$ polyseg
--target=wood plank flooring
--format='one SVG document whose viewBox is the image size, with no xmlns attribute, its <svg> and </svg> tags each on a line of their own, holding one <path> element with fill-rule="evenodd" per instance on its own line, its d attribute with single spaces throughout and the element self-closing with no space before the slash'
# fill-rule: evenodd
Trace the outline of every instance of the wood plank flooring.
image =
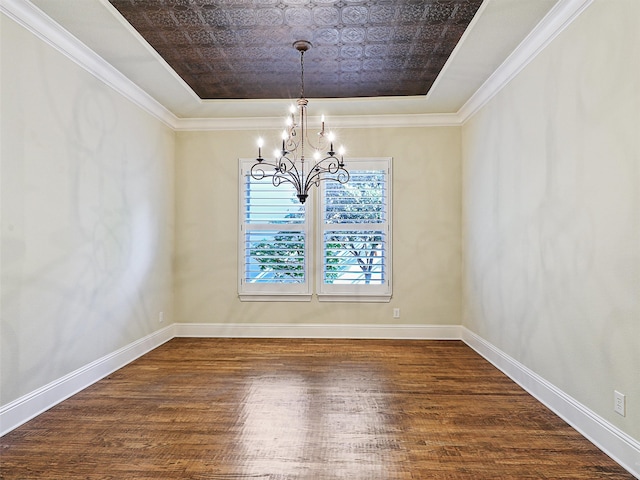
<svg viewBox="0 0 640 480">
<path fill-rule="evenodd" d="M 627 472 L 460 341 L 321 340 L 275 339 L 208 339 L 176 338 L 57 406 L 0 439 L 0 479 L 266 479 L 270 480 L 325 479 L 634 479 Z"/>
</svg>

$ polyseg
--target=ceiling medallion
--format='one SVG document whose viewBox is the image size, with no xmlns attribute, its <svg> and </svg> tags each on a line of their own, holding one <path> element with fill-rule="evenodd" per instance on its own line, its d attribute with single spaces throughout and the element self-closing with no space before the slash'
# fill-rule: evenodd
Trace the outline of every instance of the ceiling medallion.
<svg viewBox="0 0 640 480">
<path fill-rule="evenodd" d="M 308 101 L 304 95 L 304 53 L 312 47 L 311 43 L 305 40 L 295 41 L 293 45 L 300 53 L 301 79 L 301 86 L 300 97 L 297 101 L 297 106 L 291 105 L 289 114 L 286 119 L 286 127 L 282 133 L 282 148 L 274 151 L 274 160 L 270 161 L 262 157 L 263 140 L 258 138 L 258 156 L 255 163 L 251 168 L 250 175 L 258 181 L 269 177 L 275 187 L 288 182 L 293 185 L 300 203 L 304 204 L 308 196 L 309 189 L 313 186 L 319 186 L 321 181 L 336 181 L 342 184 L 348 182 L 350 176 L 348 171 L 344 168 L 344 148 L 340 147 L 338 153 L 334 149 L 334 136 L 332 132 L 325 130 L 324 114 L 321 118 L 321 125 L 315 145 L 308 137 L 307 114 Z M 312 160 L 305 159 L 305 147 L 309 150 L 313 150 Z M 273 167 L 266 171 L 264 167 Z"/>
</svg>

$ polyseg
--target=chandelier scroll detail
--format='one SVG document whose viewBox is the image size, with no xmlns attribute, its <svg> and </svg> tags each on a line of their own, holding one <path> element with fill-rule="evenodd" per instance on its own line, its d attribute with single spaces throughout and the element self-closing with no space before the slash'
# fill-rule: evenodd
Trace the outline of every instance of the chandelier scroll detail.
<svg viewBox="0 0 640 480">
<path fill-rule="evenodd" d="M 301 79 L 301 89 L 297 104 L 291 106 L 289 114 L 286 119 L 286 127 L 282 133 L 282 148 L 274 150 L 273 155 L 274 160 L 262 158 L 263 139 L 258 139 L 258 154 L 255 164 L 251 167 L 250 174 L 255 180 L 271 179 L 273 185 L 277 187 L 284 183 L 292 184 L 296 191 L 296 195 L 300 203 L 304 204 L 308 198 L 310 187 L 319 186 L 322 181 L 334 181 L 343 184 L 349 182 L 350 174 L 345 168 L 344 157 L 344 148 L 340 147 L 336 153 L 334 149 L 334 142 L 335 138 L 332 132 L 325 130 L 324 114 L 321 118 L 321 125 L 315 143 L 308 138 L 308 121 L 307 106 L 309 102 L 304 95 L 304 53 L 311 48 L 312 44 L 304 40 L 295 41 L 293 45 L 300 53 Z M 310 160 L 305 157 L 305 149 L 314 151 Z"/>
</svg>

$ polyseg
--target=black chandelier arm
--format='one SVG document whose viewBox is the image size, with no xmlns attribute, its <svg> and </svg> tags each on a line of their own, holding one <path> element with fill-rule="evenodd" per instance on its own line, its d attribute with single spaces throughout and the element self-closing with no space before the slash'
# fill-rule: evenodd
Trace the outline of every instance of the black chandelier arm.
<svg viewBox="0 0 640 480">
<path fill-rule="evenodd" d="M 297 185 L 291 180 L 295 177 L 287 176 L 279 173 L 275 173 L 277 174 L 272 175 L 272 184 L 276 187 L 280 186 L 283 183 L 291 183 L 297 190 Z"/>
<path fill-rule="evenodd" d="M 269 176 L 262 167 L 266 165 L 275 167 L 275 165 L 260 160 L 253 165 L 250 170 L 250 174 L 253 179 L 259 181 Z"/>
<path fill-rule="evenodd" d="M 347 183 L 350 178 L 350 174 L 344 167 L 343 161 L 333 156 L 328 156 L 316 163 L 310 170 L 305 179 L 305 193 L 307 193 L 312 184 L 313 185 L 319 186 L 321 181 L 335 181 L 342 184 Z"/>
<path fill-rule="evenodd" d="M 340 168 L 338 172 L 331 174 L 331 176 L 322 176 L 323 173 L 328 173 L 325 171 L 316 172 L 308 177 L 305 183 L 305 191 L 308 191 L 312 185 L 319 186 L 321 182 L 326 181 L 330 181 L 337 182 L 341 184 L 344 184 L 348 182 L 350 178 L 349 172 L 345 168 Z"/>
<path fill-rule="evenodd" d="M 301 176 L 296 165 L 295 158 L 292 161 L 288 156 L 284 155 L 277 161 L 280 167 L 278 171 L 282 176 L 287 175 L 291 178 L 289 179 L 283 179 L 283 181 L 287 181 L 293 185 L 298 193 L 301 191 L 302 187 L 301 180 Z"/>
<path fill-rule="evenodd" d="M 250 172 L 251 177 L 259 181 L 265 178 L 271 178 L 272 184 L 277 187 L 278 186 L 285 182 L 292 184 L 298 193 L 302 191 L 302 186 L 300 176 L 294 161 L 285 156 L 283 156 L 274 163 L 262 160 L 259 160 L 251 167 Z M 272 167 L 274 172 L 275 173 L 267 173 L 264 167 Z"/>
<path fill-rule="evenodd" d="M 313 166 L 308 176 L 312 175 L 315 172 L 324 172 L 332 174 L 336 174 L 339 170 L 344 170 L 345 172 L 343 160 L 339 159 L 333 155 L 329 155 L 321 160 L 317 161 Z"/>
</svg>

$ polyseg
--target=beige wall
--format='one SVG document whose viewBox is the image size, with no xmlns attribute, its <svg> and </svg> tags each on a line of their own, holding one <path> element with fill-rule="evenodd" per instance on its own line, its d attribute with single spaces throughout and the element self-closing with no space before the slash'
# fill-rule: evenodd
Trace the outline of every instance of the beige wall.
<svg viewBox="0 0 640 480">
<path fill-rule="evenodd" d="M 463 193 L 465 325 L 636 439 L 640 439 L 640 87 L 640 3 L 636 0 L 597 0 L 565 31 L 463 128 Z M 627 395 L 627 417 L 613 413 L 614 388 Z"/>
<path fill-rule="evenodd" d="M 183 132 L 177 134 L 176 147 L 176 248 L 176 321 L 204 323 L 379 324 L 397 323 L 422 324 L 459 324 L 461 312 L 460 255 L 460 128 L 415 128 L 411 129 L 344 129 L 339 134 L 353 157 L 393 156 L 393 223 L 394 247 L 393 298 L 390 304 L 319 303 L 316 299 L 306 303 L 240 302 L 237 295 L 238 177 L 238 158 L 255 156 L 254 146 L 258 133 L 250 131 L 214 132 Z M 395 321 L 391 315 L 394 307 L 401 307 L 401 318 Z M 275 142 L 279 132 L 272 132 Z"/>
<path fill-rule="evenodd" d="M 127 345 L 172 322 L 173 178 L 174 133 L 4 15 L 0 15 L 1 45 L 1 226 L 0 261 L 1 277 L 1 403 L 7 403 Z M 165 324 L 158 324 L 158 311 L 165 311 Z"/>
</svg>

